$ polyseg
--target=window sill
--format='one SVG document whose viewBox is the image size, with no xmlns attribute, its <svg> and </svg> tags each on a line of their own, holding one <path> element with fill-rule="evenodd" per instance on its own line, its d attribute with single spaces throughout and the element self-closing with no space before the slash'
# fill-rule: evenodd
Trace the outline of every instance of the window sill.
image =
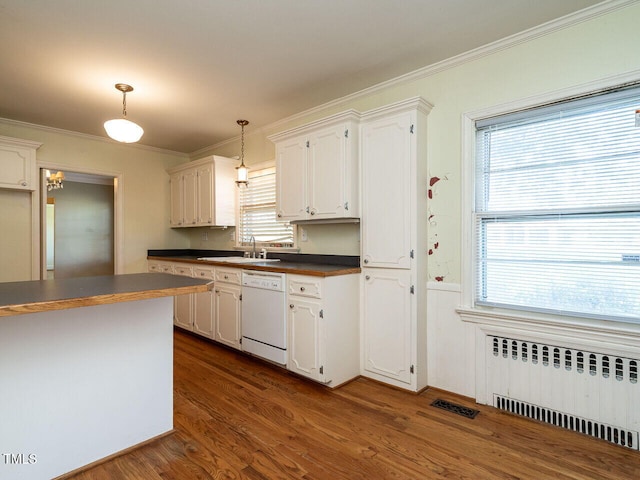
<svg viewBox="0 0 640 480">
<path fill-rule="evenodd" d="M 476 324 L 486 335 L 507 336 L 523 340 L 536 341 L 543 339 L 552 344 L 578 348 L 589 346 L 599 352 L 607 344 L 610 350 L 611 346 L 617 349 L 619 355 L 637 355 L 640 348 L 640 325 L 636 324 L 581 318 L 567 317 L 530 313 L 525 314 L 504 309 L 459 307 L 456 311 L 464 322 Z"/>
</svg>

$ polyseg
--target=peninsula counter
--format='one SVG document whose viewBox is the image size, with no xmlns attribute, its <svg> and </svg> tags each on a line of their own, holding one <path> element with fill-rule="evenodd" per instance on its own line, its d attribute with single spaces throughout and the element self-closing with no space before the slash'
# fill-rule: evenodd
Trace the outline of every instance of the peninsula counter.
<svg viewBox="0 0 640 480">
<path fill-rule="evenodd" d="M 23 282 L 0 283 L 0 413 L 0 478 L 23 479 L 40 479 L 57 477 L 171 431 L 173 426 L 173 295 L 208 291 L 211 287 L 207 281 L 165 274 L 137 274 Z"/>
</svg>

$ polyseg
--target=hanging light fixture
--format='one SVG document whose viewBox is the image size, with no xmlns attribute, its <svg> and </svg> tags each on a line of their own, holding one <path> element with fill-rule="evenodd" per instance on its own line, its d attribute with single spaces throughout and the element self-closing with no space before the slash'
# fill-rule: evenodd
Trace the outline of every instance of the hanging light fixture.
<svg viewBox="0 0 640 480">
<path fill-rule="evenodd" d="M 46 169 L 45 173 L 47 184 L 47 192 L 56 189 L 63 189 L 63 181 L 65 177 L 63 172 L 59 171 L 56 173 L 52 174 L 50 170 Z"/>
<path fill-rule="evenodd" d="M 115 84 L 115 88 L 123 93 L 123 118 L 115 119 L 104 122 L 104 127 L 108 135 L 115 140 L 125 143 L 135 143 L 140 139 L 144 132 L 144 130 L 137 124 L 126 119 L 126 94 L 133 91 L 133 89 L 130 85 L 119 83 Z"/>
<path fill-rule="evenodd" d="M 246 120 L 237 120 L 237 124 L 241 126 L 241 162 L 240 166 L 236 167 L 237 173 L 237 178 L 236 183 L 238 187 L 242 188 L 248 186 L 248 168 L 244 164 L 244 127 L 250 123 Z"/>
</svg>

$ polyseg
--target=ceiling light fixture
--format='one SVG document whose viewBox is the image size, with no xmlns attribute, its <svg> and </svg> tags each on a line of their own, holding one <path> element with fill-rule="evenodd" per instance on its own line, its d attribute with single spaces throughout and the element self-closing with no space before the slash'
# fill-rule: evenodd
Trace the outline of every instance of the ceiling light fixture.
<svg viewBox="0 0 640 480">
<path fill-rule="evenodd" d="M 123 93 L 123 118 L 109 120 L 104 123 L 104 127 L 109 137 L 117 141 L 125 143 L 135 143 L 142 137 L 144 130 L 137 124 L 126 119 L 126 94 L 135 90 L 129 85 L 121 83 L 115 84 L 115 88 Z"/>
<path fill-rule="evenodd" d="M 242 188 L 248 186 L 248 168 L 244 164 L 244 127 L 250 123 L 246 120 L 237 120 L 237 124 L 241 126 L 241 162 L 240 166 L 236 167 L 237 171 L 237 178 L 236 183 L 238 187 Z"/>
</svg>

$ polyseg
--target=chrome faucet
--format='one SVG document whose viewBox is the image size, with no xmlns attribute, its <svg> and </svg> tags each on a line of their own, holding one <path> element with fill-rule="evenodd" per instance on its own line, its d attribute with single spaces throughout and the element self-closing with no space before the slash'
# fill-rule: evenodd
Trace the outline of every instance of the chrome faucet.
<svg viewBox="0 0 640 480">
<path fill-rule="evenodd" d="M 250 239 L 251 243 L 252 241 L 253 249 L 252 258 L 256 258 L 256 247 L 255 236 L 252 235 Z"/>
</svg>

